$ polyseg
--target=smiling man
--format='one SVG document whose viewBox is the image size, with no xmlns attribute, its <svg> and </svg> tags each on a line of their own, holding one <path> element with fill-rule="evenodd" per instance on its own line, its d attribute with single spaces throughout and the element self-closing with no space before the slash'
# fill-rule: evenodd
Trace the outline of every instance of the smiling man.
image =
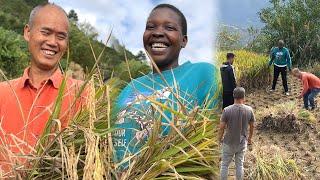
<svg viewBox="0 0 320 180">
<path fill-rule="evenodd" d="M 172 5 L 166 4 L 160 4 L 153 9 L 149 15 L 143 37 L 143 41 L 145 49 L 154 63 L 153 64 L 153 72 L 132 81 L 125 87 L 119 96 L 116 107 L 119 113 L 118 120 L 114 126 L 119 129 L 113 134 L 113 139 L 115 150 L 115 154 L 117 161 L 121 161 L 122 159 L 138 152 L 145 143 L 153 129 L 154 120 L 161 119 L 162 123 L 162 136 L 167 135 L 171 129 L 168 124 L 172 121 L 182 121 L 178 117 L 166 110 L 160 105 L 154 102 L 159 102 L 166 106 L 177 111 L 189 113 L 197 107 L 204 108 L 211 108 L 215 107 L 218 101 L 214 96 L 219 98 L 217 83 L 217 71 L 215 67 L 208 63 L 194 63 L 187 62 L 179 66 L 179 56 L 181 49 L 185 47 L 188 41 L 187 34 L 187 24 L 186 19 L 182 12 Z M 126 162 L 124 166 L 129 166 Z"/>
<path fill-rule="evenodd" d="M 69 25 L 68 17 L 62 8 L 53 4 L 46 4 L 35 7 L 31 12 L 28 24 L 24 27 L 24 38 L 28 43 L 28 47 L 31 55 L 30 66 L 26 68 L 22 77 L 6 82 L 0 83 L 0 118 L 1 124 L 0 139 L 0 170 L 7 171 L 17 164 L 24 162 L 23 155 L 27 155 L 31 153 L 43 131 L 48 120 L 53 110 L 55 102 L 59 92 L 60 85 L 62 84 L 64 77 L 58 67 L 58 64 L 68 47 Z M 66 78 L 66 85 L 63 91 L 63 98 L 59 120 L 62 128 L 66 127 L 70 119 L 77 111 L 83 103 L 83 95 L 75 103 L 75 97 L 78 92 L 81 81 Z M 19 158 L 16 157 L 19 153 Z"/>
</svg>

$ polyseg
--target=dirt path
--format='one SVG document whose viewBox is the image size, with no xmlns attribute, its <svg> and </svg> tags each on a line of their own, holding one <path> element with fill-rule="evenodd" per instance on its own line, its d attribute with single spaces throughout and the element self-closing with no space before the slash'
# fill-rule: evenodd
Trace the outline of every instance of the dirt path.
<svg viewBox="0 0 320 180">
<path fill-rule="evenodd" d="M 295 160 L 305 176 L 305 179 L 315 179 L 320 180 L 320 138 L 320 106 L 314 112 L 314 114 L 317 118 L 317 122 L 314 129 L 311 129 L 306 132 L 302 133 L 279 133 L 264 131 L 255 130 L 254 143 L 253 148 L 264 146 L 268 146 L 275 145 L 282 149 L 291 156 L 289 157 Z M 302 87 L 300 80 L 290 75 L 289 74 L 288 83 L 290 95 L 288 96 L 283 93 L 283 88 L 280 76 L 276 87 L 276 91 L 272 92 L 269 92 L 270 86 L 263 90 L 258 90 L 248 95 L 245 103 L 253 107 L 256 112 L 263 108 L 268 108 L 278 104 L 290 101 L 296 100 L 300 93 L 301 93 Z M 234 167 L 233 162 L 229 171 L 230 179 L 234 179 Z M 303 101 L 301 98 L 298 102 L 300 108 L 303 108 Z M 320 98 L 318 96 L 317 101 L 320 102 Z M 257 123 L 261 120 L 257 119 Z"/>
</svg>

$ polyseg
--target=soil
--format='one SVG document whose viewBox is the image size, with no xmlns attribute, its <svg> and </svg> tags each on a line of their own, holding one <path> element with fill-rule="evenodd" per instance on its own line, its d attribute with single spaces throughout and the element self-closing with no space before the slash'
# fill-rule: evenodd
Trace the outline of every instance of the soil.
<svg viewBox="0 0 320 180">
<path fill-rule="evenodd" d="M 320 180 L 320 150 L 319 152 L 320 144 L 320 107 L 317 107 L 313 112 L 317 119 L 315 124 L 313 127 L 309 127 L 303 131 L 286 131 L 288 132 L 270 130 L 268 131 L 259 129 L 257 125 L 256 127 L 254 135 L 252 148 L 254 149 L 258 147 L 276 145 L 288 154 L 290 158 L 294 159 L 304 175 L 304 179 L 311 179 Z M 276 88 L 274 92 L 269 92 L 270 86 L 266 89 L 262 90 L 258 90 L 248 95 L 246 99 L 246 104 L 254 108 L 255 111 L 258 111 L 262 108 L 268 108 L 278 104 L 297 99 L 301 92 L 302 88 L 301 81 L 291 75 L 288 75 L 289 96 L 285 95 L 283 92 L 282 82 L 280 76 Z M 233 162 L 229 170 L 230 179 L 234 179 L 234 166 Z M 303 100 L 299 98 L 299 108 L 303 108 Z M 262 123 L 262 118 L 258 118 L 256 124 Z M 315 99 L 320 103 L 320 95 Z M 253 162 L 245 162 L 245 167 Z M 250 153 L 250 149 L 247 153 L 246 158 Z"/>
</svg>

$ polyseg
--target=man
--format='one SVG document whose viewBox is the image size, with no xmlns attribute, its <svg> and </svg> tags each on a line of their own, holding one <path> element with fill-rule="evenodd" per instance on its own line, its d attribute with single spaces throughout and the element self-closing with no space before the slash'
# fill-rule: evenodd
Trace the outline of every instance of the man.
<svg viewBox="0 0 320 180">
<path fill-rule="evenodd" d="M 222 143 L 222 157 L 221 168 L 220 172 L 221 180 L 227 180 L 228 174 L 228 169 L 229 165 L 233 158 L 235 158 L 236 172 L 236 177 L 238 180 L 243 179 L 243 168 L 244 154 L 246 150 L 247 144 L 252 144 L 252 139 L 255 119 L 253 111 L 251 107 L 244 104 L 245 100 L 245 89 L 241 87 L 238 87 L 233 90 L 234 104 L 225 108 L 221 117 L 220 126 L 219 137 L 218 141 Z M 249 135 L 248 134 L 248 126 L 250 126 Z M 227 130 L 224 136 L 225 127 Z"/>
<path fill-rule="evenodd" d="M 31 12 L 28 24 L 24 28 L 24 39 L 27 41 L 29 50 L 31 55 L 30 66 L 26 68 L 22 77 L 6 82 L 0 83 L 0 117 L 1 123 L 0 140 L 0 170 L 7 171 L 11 169 L 16 164 L 20 164 L 24 162 L 23 156 L 29 154 L 34 151 L 34 148 L 42 134 L 49 118 L 53 111 L 60 87 L 62 85 L 64 77 L 58 67 L 59 62 L 67 49 L 69 34 L 69 23 L 67 15 L 61 7 L 53 4 L 46 4 L 35 7 Z M 61 105 L 61 112 L 59 116 L 59 120 L 62 128 L 66 127 L 70 119 L 80 107 L 83 97 L 81 96 L 75 103 L 75 97 L 78 92 L 81 82 L 66 77 L 65 81 L 66 85 L 63 90 L 63 99 Z M 16 157 L 18 153 L 20 157 Z"/>
<path fill-rule="evenodd" d="M 315 103 L 314 98 L 319 94 L 320 90 L 320 79 L 316 76 L 314 74 L 300 71 L 298 68 L 294 68 L 292 72 L 294 76 L 298 78 L 302 81 L 303 89 L 301 93 L 298 98 L 302 98 L 303 97 L 304 104 L 304 108 L 308 110 L 309 110 L 309 104 L 312 111 L 313 110 L 314 110 L 316 106 Z"/>
<path fill-rule="evenodd" d="M 227 62 L 224 62 L 220 68 L 221 75 L 223 88 L 223 108 L 233 104 L 234 103 L 233 92 L 233 91 L 236 87 L 236 82 L 233 65 L 234 60 L 235 56 L 233 53 L 227 53 Z"/>
<path fill-rule="evenodd" d="M 285 95 L 289 95 L 287 81 L 287 67 L 291 72 L 291 63 L 292 65 L 290 54 L 288 49 L 283 46 L 285 45 L 283 40 L 279 40 L 278 43 L 278 47 L 272 48 L 270 55 L 270 57 L 269 66 L 273 64 L 274 64 L 274 75 L 272 87 L 271 92 L 275 90 L 276 84 L 280 73 L 281 73 L 282 81 Z"/>
<path fill-rule="evenodd" d="M 116 108 L 119 112 L 119 118 L 115 125 L 118 129 L 113 135 L 113 142 L 115 149 L 116 160 L 121 161 L 125 158 L 138 152 L 145 143 L 149 136 L 152 130 L 153 122 L 160 118 L 165 125 L 162 126 L 162 135 L 167 135 L 170 130 L 169 121 L 173 121 L 178 118 L 171 112 L 163 110 L 164 114 L 157 109 L 164 109 L 151 102 L 153 100 L 160 102 L 164 105 L 179 111 L 190 111 L 196 107 L 204 107 L 211 108 L 215 106 L 218 102 L 212 97 L 216 94 L 219 98 L 216 74 L 216 70 L 211 64 L 205 63 L 192 63 L 188 62 L 181 65 L 178 64 L 180 51 L 187 43 L 187 23 L 185 17 L 180 10 L 173 6 L 168 4 L 160 4 L 153 9 L 148 17 L 143 38 L 144 47 L 150 56 L 153 63 L 153 72 L 139 78 L 135 79 L 126 86 L 118 97 Z M 127 164 L 122 168 L 127 168 Z"/>
</svg>

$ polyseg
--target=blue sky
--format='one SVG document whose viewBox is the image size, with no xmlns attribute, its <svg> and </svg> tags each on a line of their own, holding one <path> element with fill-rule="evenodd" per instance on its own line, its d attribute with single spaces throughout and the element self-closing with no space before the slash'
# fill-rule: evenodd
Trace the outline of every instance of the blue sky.
<svg viewBox="0 0 320 180">
<path fill-rule="evenodd" d="M 219 9 L 218 18 L 219 23 L 238 27 L 243 28 L 250 27 L 248 26 L 262 27 L 263 25 L 260 21 L 258 14 L 258 13 L 262 8 L 266 7 L 270 4 L 268 0 L 217 0 L 219 5 Z"/>
<path fill-rule="evenodd" d="M 49 0 L 63 7 L 68 13 L 72 8 L 77 12 L 80 22 L 86 21 L 93 25 L 98 31 L 100 35 L 98 39 L 105 40 L 112 26 L 113 28 L 113 35 L 121 41 L 128 49 L 136 54 L 139 50 L 143 50 L 142 38 L 147 18 L 152 8 L 159 3 L 167 3 L 172 4 L 179 8 L 186 16 L 188 23 L 188 42 L 187 47 L 183 49 L 180 58 L 180 63 L 190 60 L 194 62 L 203 61 L 208 62 L 212 62 L 213 56 L 214 33 L 217 22 L 217 7 L 215 0 L 203 0 L 199 1 L 191 0 L 90 0 Z"/>
<path fill-rule="evenodd" d="M 261 8 L 265 7 L 269 4 L 269 0 L 180 0 L 90 0 L 49 0 L 53 2 L 61 6 L 68 12 L 73 8 L 78 14 L 80 22 L 88 22 L 96 28 L 100 35 L 99 39 L 104 41 L 109 33 L 110 29 L 113 28 L 113 35 L 131 51 L 135 54 L 140 50 L 143 50 L 142 37 L 145 27 L 145 23 L 149 13 L 154 6 L 160 3 L 168 3 L 177 6 L 186 16 L 188 23 L 188 35 L 189 41 L 186 48 L 181 51 L 180 62 L 184 62 L 188 60 L 196 62 L 200 61 L 213 62 L 214 43 L 218 25 L 230 25 L 245 29 L 252 25 L 260 28 L 262 25 L 257 14 Z"/>
</svg>

